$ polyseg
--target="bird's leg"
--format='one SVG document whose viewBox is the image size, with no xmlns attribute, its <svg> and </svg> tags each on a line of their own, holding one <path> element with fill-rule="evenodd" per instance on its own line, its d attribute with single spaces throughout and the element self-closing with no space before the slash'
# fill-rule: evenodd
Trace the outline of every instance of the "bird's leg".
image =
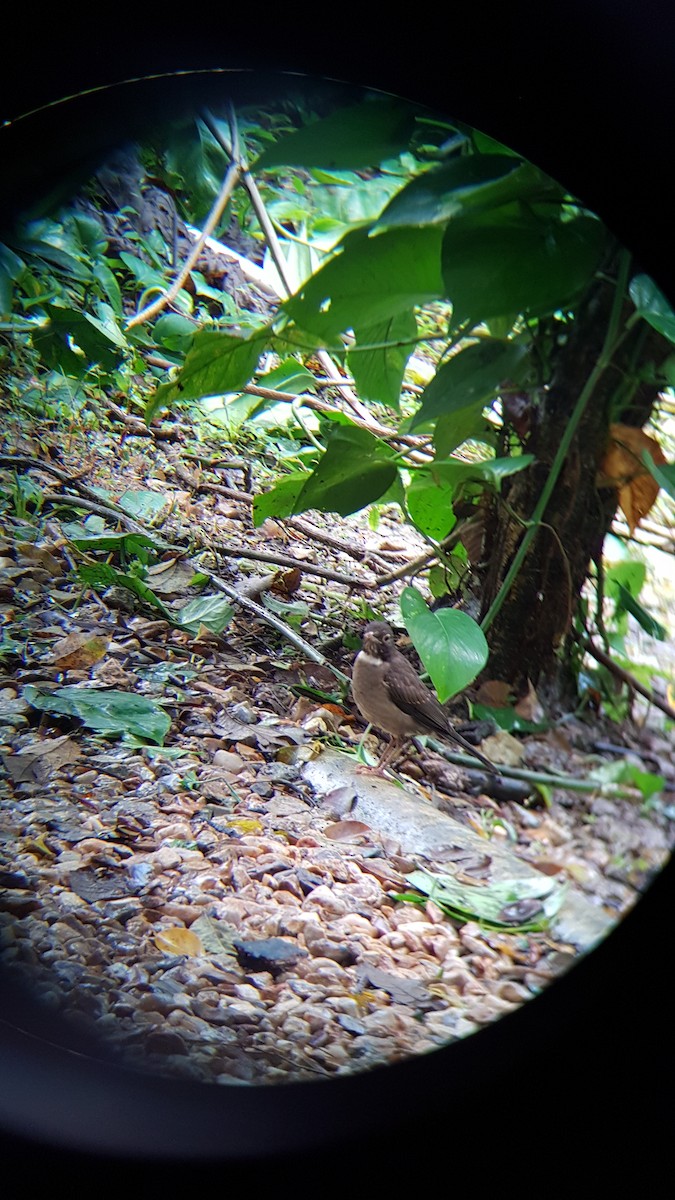
<svg viewBox="0 0 675 1200">
<path fill-rule="evenodd" d="M 380 776 L 384 775 L 385 771 L 398 757 L 402 749 L 402 739 L 391 736 L 389 744 L 386 747 L 377 765 L 374 768 L 364 764 L 356 768 L 358 772 L 372 774 Z"/>
</svg>

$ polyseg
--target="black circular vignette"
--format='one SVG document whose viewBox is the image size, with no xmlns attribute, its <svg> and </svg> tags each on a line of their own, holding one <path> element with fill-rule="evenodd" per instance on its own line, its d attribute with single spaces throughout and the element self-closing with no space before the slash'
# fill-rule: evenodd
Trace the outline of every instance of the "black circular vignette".
<svg viewBox="0 0 675 1200">
<path fill-rule="evenodd" d="M 0 1121 L 5 1159 L 71 1181 L 90 1178 L 91 1166 L 133 1164 L 132 1182 L 180 1182 L 179 1164 L 188 1166 L 193 1181 L 220 1162 L 222 1186 L 259 1180 L 276 1187 L 365 1187 L 367 1169 L 380 1184 L 412 1171 L 414 1188 L 469 1183 L 476 1192 L 508 1185 L 554 1189 L 557 1182 L 626 1181 L 631 1168 L 644 1182 L 660 1180 L 668 1160 L 666 1126 L 673 1047 L 668 949 L 675 871 L 670 861 L 615 932 L 541 996 L 476 1035 L 427 1056 L 331 1083 L 247 1089 L 195 1085 L 132 1074 L 105 1062 L 105 1052 L 62 1028 L 4 979 L 0 999 Z M 506 12 L 449 13 L 342 10 L 317 37 L 318 9 L 258 16 L 204 17 L 204 29 L 167 31 L 125 9 L 122 34 L 84 32 L 69 15 L 66 27 L 43 31 L 20 28 L 21 46 L 12 75 L 1 78 L 0 119 L 11 118 L 82 89 L 161 72 L 224 67 L 246 71 L 227 80 L 234 98 L 275 95 L 282 71 L 300 72 L 398 93 L 473 125 L 520 151 L 596 210 L 671 298 L 675 296 L 675 258 L 671 234 L 669 61 L 673 19 L 664 5 L 648 0 L 638 8 L 606 3 L 568 4 L 556 14 L 545 5 L 511 4 Z M 86 170 L 121 140 L 145 133 L 157 121 L 223 84 L 219 76 L 185 75 L 116 88 L 114 105 L 103 90 L 0 127 L 2 218 L 8 220 L 61 177 Z"/>
</svg>

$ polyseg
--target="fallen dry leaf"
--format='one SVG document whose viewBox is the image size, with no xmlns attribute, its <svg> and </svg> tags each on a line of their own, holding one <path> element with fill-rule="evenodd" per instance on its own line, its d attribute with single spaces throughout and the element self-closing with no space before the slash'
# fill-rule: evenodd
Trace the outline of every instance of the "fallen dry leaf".
<svg viewBox="0 0 675 1200">
<path fill-rule="evenodd" d="M 51 661 L 61 670 L 72 670 L 85 669 L 93 665 L 102 659 L 108 649 L 109 638 L 89 633 L 73 633 L 55 642 L 52 651 Z"/>
<path fill-rule="evenodd" d="M 332 824 L 324 830 L 325 836 L 336 841 L 353 841 L 361 837 L 370 833 L 370 827 L 362 822 L 351 820 L 344 820 Z"/>
<path fill-rule="evenodd" d="M 54 771 L 65 764 L 74 762 L 81 757 L 81 749 L 67 734 L 55 739 L 45 739 L 25 747 L 17 753 L 3 754 L 2 759 L 9 776 L 15 783 L 24 782 L 44 783 Z"/>
<path fill-rule="evenodd" d="M 194 933 L 183 927 L 171 927 L 157 933 L 154 939 L 156 947 L 165 952 L 193 957 L 203 955 L 204 951 L 200 938 Z"/>
<path fill-rule="evenodd" d="M 658 442 L 642 430 L 621 424 L 613 424 L 610 428 L 608 447 L 598 473 L 597 482 L 600 487 L 612 486 L 617 488 L 619 504 L 625 516 L 631 535 L 642 519 L 649 513 L 658 495 L 659 486 L 641 462 L 641 455 L 644 450 L 648 451 L 656 465 L 665 465 L 667 461 Z"/>
<path fill-rule="evenodd" d="M 524 752 L 524 747 L 519 740 L 506 731 L 502 730 L 487 738 L 481 743 L 481 747 L 486 756 L 499 764 L 507 766 L 517 766 L 521 763 Z"/>
<path fill-rule="evenodd" d="M 488 680 L 481 684 L 477 691 L 476 698 L 478 703 L 494 708 L 505 707 L 509 704 L 511 693 L 510 685 L 506 681 L 496 680 Z"/>
<path fill-rule="evenodd" d="M 536 690 L 528 678 L 527 685 L 528 689 L 526 694 L 521 698 L 515 706 L 515 712 L 524 719 L 534 722 L 543 721 L 545 717 L 545 713 L 537 695 Z"/>
</svg>

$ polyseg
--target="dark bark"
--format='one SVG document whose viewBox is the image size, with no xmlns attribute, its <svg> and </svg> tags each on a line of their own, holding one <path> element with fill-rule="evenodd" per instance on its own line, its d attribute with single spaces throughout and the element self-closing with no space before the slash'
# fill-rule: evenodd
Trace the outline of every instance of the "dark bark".
<svg viewBox="0 0 675 1200">
<path fill-rule="evenodd" d="M 581 419 L 538 532 L 510 592 L 489 631 L 491 677 L 507 680 L 518 690 L 528 678 L 552 699 L 567 704 L 574 693 L 573 675 L 568 668 L 569 634 L 591 560 L 599 561 L 604 539 L 617 506 L 616 489 L 597 487 L 596 476 L 607 446 L 609 425 L 617 421 L 641 427 L 650 414 L 659 391 L 655 383 L 637 381 L 635 367 L 650 362 L 658 368 L 670 352 L 666 341 L 640 321 L 619 349 L 615 360 L 601 377 Z M 524 451 L 535 455 L 532 467 L 513 477 L 502 498 L 494 498 L 487 516 L 481 607 L 483 617 L 499 590 L 525 529 L 520 521 L 529 521 L 550 471 L 558 447 L 579 396 L 602 351 L 612 307 L 613 285 L 600 279 L 592 285 L 580 307 L 565 344 L 556 346 L 550 357 L 550 383 L 535 393 L 521 398 L 511 421 L 521 432 Z M 523 421 L 529 426 L 523 436 Z"/>
</svg>

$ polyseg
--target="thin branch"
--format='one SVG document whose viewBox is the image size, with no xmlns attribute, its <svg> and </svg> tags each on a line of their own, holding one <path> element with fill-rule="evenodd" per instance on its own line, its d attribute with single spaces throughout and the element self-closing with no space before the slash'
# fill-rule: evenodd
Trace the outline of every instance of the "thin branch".
<svg viewBox="0 0 675 1200">
<path fill-rule="evenodd" d="M 351 587 L 368 587 L 373 585 L 373 579 L 367 579 L 361 580 L 355 579 L 353 575 L 348 575 L 323 567 L 317 566 L 289 556 L 270 551 L 260 551 L 244 545 L 227 544 L 216 542 L 209 542 L 203 549 L 211 550 L 229 557 L 272 563 L 288 568 L 315 575 Z"/>
<path fill-rule="evenodd" d="M 318 651 L 273 614 L 251 599 L 238 593 L 235 588 L 216 575 L 210 573 L 210 580 L 214 587 L 225 594 L 235 603 L 246 609 L 277 630 L 288 641 L 312 661 L 331 670 L 344 686 L 348 685 L 349 679 Z"/>
<path fill-rule="evenodd" d="M 198 259 L 207 238 L 215 228 L 233 192 L 241 177 L 241 168 L 234 161 L 229 167 L 217 198 L 213 205 L 199 238 L 193 246 L 182 268 L 170 288 L 155 301 L 139 312 L 127 322 L 126 328 L 129 329 L 147 321 L 168 306 L 176 297 Z"/>
<path fill-rule="evenodd" d="M 597 647 L 588 639 L 580 639 L 582 647 L 594 658 L 617 678 L 646 699 L 666 714 L 671 720 L 675 721 L 675 709 L 665 700 L 660 697 L 650 688 L 639 681 L 627 671 L 612 660 L 609 655 Z"/>
<path fill-rule="evenodd" d="M 500 764 L 499 771 L 502 776 L 534 784 L 540 784 L 569 791 L 592 792 L 605 796 L 633 799 L 637 789 L 630 789 L 618 784 L 604 783 L 586 778 L 580 779 L 574 776 L 553 774 L 546 772 L 539 772 Z M 447 760 L 454 763 L 479 770 L 474 760 L 447 747 L 442 743 L 433 738 L 426 738 L 428 746 Z"/>
<path fill-rule="evenodd" d="M 233 114 L 230 124 L 232 143 L 230 146 L 210 114 L 207 110 L 202 115 L 207 127 L 225 151 L 230 154 L 238 166 L 242 183 L 249 195 L 252 205 L 268 244 L 276 268 L 288 298 L 293 294 L 293 288 L 287 272 L 285 259 L 276 232 L 267 212 L 259 190 L 255 181 L 251 175 L 246 160 L 238 150 L 238 133 Z M 333 382 L 342 384 L 342 393 L 355 414 L 363 420 L 368 420 L 368 411 L 350 387 L 346 386 L 338 370 L 326 350 L 317 350 L 317 356 L 327 374 Z"/>
</svg>

